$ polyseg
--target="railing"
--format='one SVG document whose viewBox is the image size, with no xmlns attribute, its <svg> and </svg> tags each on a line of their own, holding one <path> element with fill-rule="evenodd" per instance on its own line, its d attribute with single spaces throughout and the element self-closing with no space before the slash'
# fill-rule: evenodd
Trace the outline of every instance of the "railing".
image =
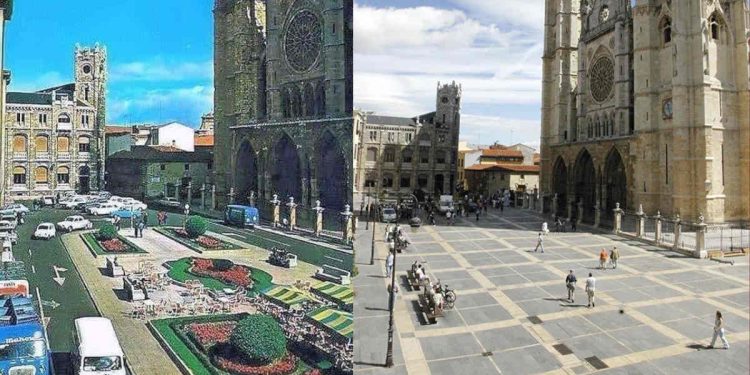
<svg viewBox="0 0 750 375">
<path fill-rule="evenodd" d="M 658 243 L 670 246 L 674 246 L 675 236 L 675 230 L 676 222 L 671 220 L 662 220 L 662 225 L 660 238 L 658 239 Z"/>
<path fill-rule="evenodd" d="M 622 217 L 621 226 L 621 232 L 635 236 L 637 233 L 638 220 L 638 216 L 634 214 L 630 213 L 623 213 Z"/>
<path fill-rule="evenodd" d="M 57 130 L 60 131 L 71 131 L 73 127 L 72 128 L 72 123 L 58 123 L 57 126 Z"/>
<path fill-rule="evenodd" d="M 40 160 L 48 160 L 50 159 L 50 155 L 49 152 L 36 152 L 35 155 L 35 159 Z"/>
<path fill-rule="evenodd" d="M 656 217 L 650 217 L 643 215 L 644 223 L 644 233 L 642 234 L 645 239 L 652 241 L 656 241 Z"/>
<path fill-rule="evenodd" d="M 28 158 L 28 154 L 25 152 L 13 152 L 13 159 L 20 160 L 25 160 Z"/>
<path fill-rule="evenodd" d="M 681 223 L 681 232 L 678 245 L 678 248 L 693 251 L 697 250 L 697 233 L 700 229 L 697 225 L 690 223 Z"/>
<path fill-rule="evenodd" d="M 706 227 L 705 246 L 707 250 L 735 251 L 750 248 L 750 223 L 742 222 L 737 224 L 723 225 L 710 225 Z"/>
<path fill-rule="evenodd" d="M 70 160 L 71 156 L 71 154 L 67 152 L 65 153 L 58 153 L 57 158 L 57 159 L 62 161 L 63 160 Z"/>
</svg>

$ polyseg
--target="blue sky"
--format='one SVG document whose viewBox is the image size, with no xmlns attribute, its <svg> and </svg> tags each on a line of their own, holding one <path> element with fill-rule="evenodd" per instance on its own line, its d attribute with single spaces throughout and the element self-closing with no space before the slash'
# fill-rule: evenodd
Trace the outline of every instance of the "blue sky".
<svg viewBox="0 0 750 375">
<path fill-rule="evenodd" d="M 544 4 L 543 0 L 356 0 L 354 15 L 355 38 L 354 53 L 355 88 L 355 107 L 383 114 L 410 116 L 434 110 L 436 82 L 452 81 L 460 82 L 463 88 L 461 138 L 474 143 L 525 143 L 538 148 L 540 130 L 542 33 L 543 27 Z"/>
<path fill-rule="evenodd" d="M 97 41 L 107 47 L 109 75 L 107 113 L 108 124 L 179 121 L 191 125 L 199 125 L 201 113 L 211 111 L 213 91 L 213 37 L 212 0 L 129 0 L 125 1 L 91 0 L 61 1 L 57 0 L 14 1 L 13 19 L 6 26 L 6 68 L 12 71 L 11 91 L 31 91 L 73 81 L 73 51 L 76 43 L 92 47 Z"/>
</svg>

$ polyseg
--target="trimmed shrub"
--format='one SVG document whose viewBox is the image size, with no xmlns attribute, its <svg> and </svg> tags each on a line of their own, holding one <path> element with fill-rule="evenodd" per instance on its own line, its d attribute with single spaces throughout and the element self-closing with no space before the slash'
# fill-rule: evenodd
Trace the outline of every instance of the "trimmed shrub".
<svg viewBox="0 0 750 375">
<path fill-rule="evenodd" d="M 227 271 L 231 269 L 234 265 L 234 264 L 231 260 L 225 259 L 213 259 L 212 262 L 212 267 L 214 270 L 221 271 Z"/>
<path fill-rule="evenodd" d="M 243 356 L 245 360 L 251 363 L 262 364 L 267 364 L 285 356 L 287 351 L 287 342 L 281 327 L 273 317 L 266 315 L 257 314 L 248 316 L 239 322 L 233 332 L 229 341 L 239 355 Z"/>
<path fill-rule="evenodd" d="M 196 216 L 192 216 L 187 219 L 185 226 L 185 230 L 189 238 L 193 238 L 194 239 L 206 233 L 207 227 L 207 221 L 202 217 Z"/>
<path fill-rule="evenodd" d="M 117 237 L 117 230 L 115 226 L 113 224 L 107 223 L 102 226 L 99 230 L 97 234 L 98 239 L 102 241 L 108 241 L 113 239 Z"/>
</svg>

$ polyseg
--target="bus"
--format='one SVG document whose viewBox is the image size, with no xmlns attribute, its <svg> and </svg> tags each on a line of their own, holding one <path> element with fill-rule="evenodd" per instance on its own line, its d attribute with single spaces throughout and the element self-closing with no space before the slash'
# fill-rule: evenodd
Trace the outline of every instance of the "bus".
<svg viewBox="0 0 750 375">
<path fill-rule="evenodd" d="M 228 205 L 225 214 L 225 223 L 228 224 L 243 227 L 248 227 L 252 228 L 259 224 L 259 213 L 256 207 L 238 205 Z"/>
</svg>

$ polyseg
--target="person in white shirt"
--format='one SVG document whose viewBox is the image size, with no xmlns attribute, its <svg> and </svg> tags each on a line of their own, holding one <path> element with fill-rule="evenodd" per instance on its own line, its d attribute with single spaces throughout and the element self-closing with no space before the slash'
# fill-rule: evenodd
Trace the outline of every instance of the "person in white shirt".
<svg viewBox="0 0 750 375">
<path fill-rule="evenodd" d="M 592 273 L 589 273 L 589 277 L 586 280 L 585 290 L 586 290 L 588 297 L 588 307 L 595 307 L 595 288 L 596 280 L 593 276 Z"/>
<path fill-rule="evenodd" d="M 393 252 L 391 251 L 390 250 L 386 260 L 386 277 L 389 278 L 391 277 L 391 273 L 393 272 L 394 256 Z"/>
<path fill-rule="evenodd" d="M 538 249 L 541 248 L 541 253 L 544 253 L 543 240 L 543 233 L 541 232 L 539 232 L 538 237 L 538 241 L 536 246 L 534 250 L 534 252 L 537 252 Z"/>
<path fill-rule="evenodd" d="M 716 311 L 716 315 L 714 328 L 713 337 L 711 343 L 707 348 L 713 348 L 717 337 L 719 337 L 724 345 L 724 349 L 729 349 L 729 344 L 725 336 L 724 326 L 724 322 L 721 311 Z"/>
</svg>

